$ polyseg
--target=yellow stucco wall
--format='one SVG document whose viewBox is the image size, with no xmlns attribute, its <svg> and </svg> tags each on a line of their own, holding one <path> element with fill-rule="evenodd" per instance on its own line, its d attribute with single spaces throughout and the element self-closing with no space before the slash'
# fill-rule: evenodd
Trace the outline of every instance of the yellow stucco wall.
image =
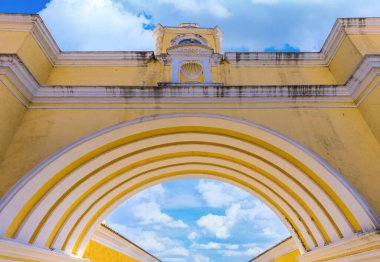
<svg viewBox="0 0 380 262">
<path fill-rule="evenodd" d="M 25 39 L 22 45 L 18 51 L 18 55 L 23 62 L 28 68 L 28 69 L 34 76 L 39 83 L 45 83 L 53 67 L 53 66 L 43 52 L 40 47 L 35 40 L 32 35 L 28 35 Z"/>
<path fill-rule="evenodd" d="M 0 164 L 2 161 L 5 153 L 8 147 L 11 142 L 13 137 L 17 130 L 27 109 L 20 102 L 10 91 L 5 85 L 4 83 L 0 81 Z M 0 78 L 8 84 L 11 85 L 11 83 L 7 82 L 4 77 L 0 76 Z"/>
<path fill-rule="evenodd" d="M 148 86 L 155 85 L 159 82 L 166 82 L 171 80 L 170 66 L 165 66 L 154 60 L 149 61 L 147 66 L 111 66 L 83 67 L 70 66 L 56 67 L 52 65 L 32 35 L 26 32 L 0 31 L 0 53 L 17 53 L 20 58 L 40 84 L 55 85 L 128 85 L 133 86 L 137 85 Z M 348 35 L 340 45 L 330 64 L 325 66 L 270 66 L 263 67 L 240 65 L 234 66 L 228 63 L 224 63 L 212 68 L 212 78 L 214 82 L 222 82 L 226 85 L 273 85 L 282 84 L 293 85 L 316 84 L 325 85 L 345 83 L 364 55 L 380 52 L 380 35 Z M 163 50 L 170 46 L 170 40 L 182 30 L 169 30 L 164 37 Z M 215 40 L 211 30 L 207 31 L 197 30 L 193 32 L 201 34 L 210 42 L 210 47 L 215 48 Z"/>
<path fill-rule="evenodd" d="M 24 41 L 25 39 L 29 34 L 26 32 L 20 32 L 4 31 L 0 31 L 0 47 L 1 53 L 17 53 L 18 50 Z"/>
<path fill-rule="evenodd" d="M 123 66 L 111 65 L 106 67 L 102 66 L 87 67 L 83 66 L 64 66 L 56 67 L 52 65 L 32 35 L 25 32 L 0 31 L 0 53 L 17 53 L 20 58 L 40 84 L 55 85 L 103 85 L 150 86 L 155 85 L 159 82 L 167 82 L 171 80 L 170 66 L 165 66 L 154 60 L 149 61 L 146 66 Z M 264 67 L 241 65 L 234 66 L 226 62 L 212 68 L 212 78 L 214 82 L 222 82 L 226 85 L 303 85 L 307 84 L 324 85 L 342 84 L 346 82 L 364 55 L 380 52 L 379 35 L 349 35 L 343 41 L 330 64 L 325 66 L 268 66 Z M 164 47 L 169 46 L 171 40 L 176 34 L 171 31 L 164 39 Z M 210 46 L 214 48 L 215 43 L 213 35 L 202 34 L 210 42 Z"/>
<path fill-rule="evenodd" d="M 226 85 L 245 85 L 248 83 L 252 85 L 328 85 L 336 84 L 335 78 L 327 67 L 247 67 L 239 66 L 241 67 L 232 66 L 228 64 L 224 64 L 222 79 L 222 82 Z"/>
<path fill-rule="evenodd" d="M 294 139 L 314 151 L 342 174 L 364 197 L 380 216 L 380 192 L 378 188 L 380 181 L 380 163 L 378 159 L 380 152 L 379 144 L 358 109 L 354 108 L 295 108 L 273 109 L 182 109 L 156 109 L 34 109 L 27 112 L 8 150 L 0 170 L 0 180 L 2 181 L 0 190 L 2 196 L 19 179 L 44 159 L 66 145 L 76 140 L 101 129 L 128 120 L 150 115 L 186 112 L 212 113 L 243 118 L 269 127 Z"/>
<path fill-rule="evenodd" d="M 293 251 L 280 257 L 276 258 L 273 260 L 271 261 L 274 262 L 296 262 L 299 260 L 296 257 L 300 255 L 300 254 L 299 250 L 294 250 L 296 251 Z"/>
<path fill-rule="evenodd" d="M 370 54 L 376 54 L 380 53 L 380 36 L 378 35 L 350 35 L 348 36 L 351 41 L 356 47 L 361 54 L 361 55 Z"/>
<path fill-rule="evenodd" d="M 377 139 L 380 144 L 380 84 L 376 84 L 374 88 L 369 94 L 359 107 L 360 110 L 364 118 L 367 122 L 373 133 Z"/>
<path fill-rule="evenodd" d="M 89 259 L 94 262 L 137 262 L 140 260 L 137 260 L 131 257 L 124 254 L 118 252 L 110 248 L 103 245 L 92 240 L 90 240 L 88 245 L 83 256 L 83 258 Z"/>
<path fill-rule="evenodd" d="M 362 56 L 357 48 L 352 42 L 348 36 L 343 41 L 332 60 L 329 66 L 329 68 L 334 76 L 338 84 L 344 84 L 352 74 L 354 70 L 359 63 L 362 58 Z"/>
</svg>

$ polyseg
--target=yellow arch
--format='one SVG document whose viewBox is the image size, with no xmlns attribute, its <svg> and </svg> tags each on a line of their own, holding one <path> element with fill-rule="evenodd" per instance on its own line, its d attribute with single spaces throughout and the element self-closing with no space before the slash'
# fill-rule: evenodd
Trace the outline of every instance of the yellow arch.
<svg viewBox="0 0 380 262">
<path fill-rule="evenodd" d="M 133 192 L 141 190 L 144 186 L 186 175 L 200 176 L 205 175 L 218 179 L 222 179 L 254 192 L 270 205 L 285 223 L 289 221 L 288 228 L 294 228 L 292 235 L 299 240 L 299 249 L 303 252 L 352 236 L 359 231 L 371 232 L 378 226 L 378 222 L 367 205 L 345 180 L 322 160 L 307 149 L 286 137 L 266 128 L 247 121 L 220 116 L 191 114 L 193 115 L 170 115 L 140 119 L 123 123 L 93 134 L 65 148 L 35 168 L 3 198 L 0 204 L 0 216 L 1 234 L 9 238 L 14 238 L 22 242 L 64 250 L 66 252 L 81 255 L 89 237 L 100 219 L 104 218 L 111 207 Z M 164 170 L 169 167 L 180 168 L 174 171 Z M 196 158 L 197 162 L 189 162 L 189 158 Z M 123 190 L 120 185 L 128 185 Z M 88 208 L 83 213 L 85 203 Z"/>
</svg>

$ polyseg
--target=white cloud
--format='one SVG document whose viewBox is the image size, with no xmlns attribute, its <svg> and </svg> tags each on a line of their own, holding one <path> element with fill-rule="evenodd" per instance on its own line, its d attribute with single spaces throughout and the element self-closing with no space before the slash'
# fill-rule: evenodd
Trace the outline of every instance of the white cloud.
<svg viewBox="0 0 380 262">
<path fill-rule="evenodd" d="M 187 262 L 187 259 L 185 258 L 181 258 L 175 257 L 171 258 L 173 257 L 167 257 L 164 259 L 168 262 Z"/>
<path fill-rule="evenodd" d="M 214 181 L 205 180 L 201 179 L 197 187 L 196 188 L 210 207 L 218 208 L 221 207 L 228 207 L 231 203 L 248 198 L 250 195 L 246 192 L 238 188 L 228 184 L 220 182 Z"/>
<path fill-rule="evenodd" d="M 170 256 L 181 256 L 185 257 L 189 256 L 189 250 L 183 247 L 181 247 L 177 246 L 177 247 L 170 248 L 165 250 L 158 253 L 157 252 L 157 256 L 161 257 Z"/>
<path fill-rule="evenodd" d="M 194 231 L 190 233 L 189 233 L 187 237 L 190 241 L 191 241 L 195 240 L 198 236 L 198 233 Z"/>
<path fill-rule="evenodd" d="M 197 254 L 198 255 L 193 255 L 192 257 L 194 262 L 210 262 L 210 258 L 206 256 Z"/>
<path fill-rule="evenodd" d="M 168 256 L 166 255 L 175 256 L 189 256 L 189 250 L 183 246 L 182 242 L 177 240 L 172 239 L 168 237 L 163 237 L 156 232 L 144 230 L 141 228 L 129 227 L 115 223 L 107 223 L 108 226 L 113 229 L 117 232 L 127 237 L 133 242 L 145 249 L 148 250 L 158 256 Z"/>
<path fill-rule="evenodd" d="M 252 0 L 250 1 L 254 4 L 275 4 L 279 3 L 279 0 Z"/>
<path fill-rule="evenodd" d="M 215 242 L 209 242 L 205 244 L 201 244 L 193 243 L 191 247 L 195 249 L 212 250 L 226 249 L 229 250 L 238 250 L 240 245 L 236 244 L 219 243 Z"/>
<path fill-rule="evenodd" d="M 221 249 L 223 244 L 214 242 L 210 242 L 206 244 L 194 244 L 193 243 L 192 248 L 199 249 L 211 250 L 214 249 L 214 250 L 217 249 Z"/>
<path fill-rule="evenodd" d="M 170 216 L 166 214 L 161 212 L 160 205 L 154 202 L 144 202 L 142 203 L 137 205 L 133 207 L 133 215 L 138 218 L 141 219 L 141 223 L 146 225 L 157 224 L 164 226 L 175 228 L 186 228 L 189 226 L 186 224 L 181 220 L 175 220 Z"/>
<path fill-rule="evenodd" d="M 93 51 L 106 50 L 153 50 L 153 43 L 152 32 L 143 28 L 144 24 L 148 24 L 151 22 L 143 15 L 134 14 L 127 11 L 121 5 L 110 0 L 53 0 L 39 13 L 45 22 L 55 39 L 63 50 L 84 51 L 95 50 Z"/>
<path fill-rule="evenodd" d="M 145 231 L 139 228 L 132 228 L 122 225 L 116 223 L 112 223 L 108 222 L 107 224 L 108 226 L 124 236 L 126 236 L 133 242 L 139 245 L 145 249 L 154 252 L 163 251 L 169 246 L 175 245 L 171 239 L 163 237 L 158 236 L 155 232 L 149 231 Z"/>
<path fill-rule="evenodd" d="M 225 215 L 215 215 L 210 213 L 202 217 L 197 221 L 197 225 L 216 237 L 220 239 L 226 239 L 230 237 L 232 232 L 237 225 L 245 224 L 252 228 L 249 230 L 255 231 L 256 235 L 261 234 L 262 237 L 269 239 L 280 240 L 289 235 L 288 231 L 285 228 L 282 223 L 274 213 L 265 205 L 256 199 L 255 201 L 251 202 L 249 207 L 244 207 L 239 203 L 234 203 L 225 211 Z"/>
<path fill-rule="evenodd" d="M 224 244 L 224 246 L 226 249 L 235 250 L 239 249 L 239 245 L 237 244 Z"/>
<path fill-rule="evenodd" d="M 187 1 L 181 0 L 158 0 L 159 3 L 171 4 L 177 9 L 181 11 L 187 12 L 191 12 L 199 14 L 210 14 L 217 17 L 224 18 L 230 16 L 230 13 L 228 9 L 218 0 L 185 0 Z"/>
<path fill-rule="evenodd" d="M 111 227 L 139 245 L 166 261 L 182 261 L 186 262 L 201 261 L 211 261 L 206 255 L 214 254 L 212 258 L 218 258 L 222 256 L 247 260 L 267 247 L 286 237 L 288 233 L 276 216 L 268 207 L 245 192 L 226 184 L 215 181 L 205 180 L 189 180 L 165 185 L 158 185 L 143 191 L 139 193 L 127 201 L 121 206 L 119 211 L 115 212 L 107 219 Z M 201 212 L 191 209 L 185 212 L 181 206 L 171 207 L 172 212 L 164 213 L 163 207 L 167 208 L 165 204 L 170 203 L 167 198 L 173 198 L 179 193 L 194 194 L 199 201 L 203 202 Z M 218 207 L 204 213 L 206 199 L 213 205 Z M 223 199 L 222 203 L 213 198 L 211 192 Z M 251 242 L 258 241 L 259 245 L 245 245 L 245 241 Z M 185 214 L 184 218 L 177 217 L 180 212 Z M 192 189 L 184 189 L 190 184 Z M 227 244 L 223 239 L 229 239 Z M 123 222 L 129 227 L 122 226 Z M 190 216 L 186 215 L 194 211 Z M 225 203 L 230 203 L 227 207 Z"/>
<path fill-rule="evenodd" d="M 301 4 L 305 5 L 316 4 L 327 4 L 332 1 L 330 0 L 310 0 L 304 1 L 306 0 L 252 0 L 250 1 L 254 4 L 262 4 L 271 5 L 283 3 L 290 4 Z M 342 1 L 340 0 L 334 0 L 337 1 Z"/>
<path fill-rule="evenodd" d="M 238 213 L 240 209 L 240 204 L 234 204 L 226 210 L 226 215 L 224 216 L 209 214 L 203 216 L 197 221 L 197 225 L 205 229 L 209 232 L 213 234 L 220 239 L 225 239 L 230 237 L 230 231 L 232 227 L 236 224 L 238 217 Z"/>
<path fill-rule="evenodd" d="M 254 247 L 244 250 L 238 250 L 240 251 L 234 250 L 218 250 L 218 253 L 228 257 L 238 257 L 247 256 L 251 258 L 255 257 L 256 256 L 264 251 L 264 249 L 259 247 Z"/>
</svg>

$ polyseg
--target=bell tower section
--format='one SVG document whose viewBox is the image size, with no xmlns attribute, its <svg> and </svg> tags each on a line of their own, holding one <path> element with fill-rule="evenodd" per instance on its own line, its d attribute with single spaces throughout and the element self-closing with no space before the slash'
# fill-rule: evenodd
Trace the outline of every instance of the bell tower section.
<svg viewBox="0 0 380 262">
<path fill-rule="evenodd" d="M 201 28 L 197 23 L 183 23 L 176 27 L 168 27 L 158 24 L 153 33 L 155 44 L 155 55 L 159 62 L 167 66 L 171 66 L 171 84 L 187 84 L 185 83 L 195 84 L 199 83 L 204 84 L 209 84 L 214 83 L 211 74 L 211 67 L 216 65 L 222 60 L 221 49 L 222 32 L 219 27 L 209 28 Z"/>
</svg>

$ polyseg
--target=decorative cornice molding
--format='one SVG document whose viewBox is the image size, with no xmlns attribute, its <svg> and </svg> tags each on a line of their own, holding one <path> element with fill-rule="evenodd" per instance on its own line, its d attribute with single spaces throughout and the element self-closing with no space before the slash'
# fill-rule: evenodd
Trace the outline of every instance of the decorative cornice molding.
<svg viewBox="0 0 380 262">
<path fill-rule="evenodd" d="M 39 103 L 39 107 L 50 103 L 65 104 L 70 103 L 81 104 L 85 103 L 102 104 L 108 103 L 130 105 L 140 103 L 157 103 L 157 98 L 160 98 L 159 103 L 164 104 L 186 103 L 207 104 L 214 106 L 222 106 L 227 103 L 235 102 L 244 103 L 302 103 L 317 102 L 336 103 L 329 106 L 340 107 L 344 104 L 349 107 L 360 105 L 370 91 L 378 85 L 380 70 L 380 55 L 366 55 L 362 60 L 347 83 L 343 85 L 311 85 L 235 86 L 217 86 L 205 84 L 194 84 L 188 85 L 174 83 L 165 85 L 149 86 L 40 86 L 16 54 L 0 54 L 0 73 L 6 76 L 13 84 L 17 90 L 6 82 L 2 81 L 26 107 L 35 108 L 34 103 Z M 13 15 L 0 14 L 0 30 L 32 31 L 33 36 L 56 67 L 67 66 L 144 66 L 155 57 L 153 52 L 61 52 L 41 19 L 38 15 Z M 241 66 L 258 65 L 263 66 L 276 64 L 282 66 L 292 65 L 305 66 L 326 65 L 343 40 L 347 31 L 351 33 L 364 34 L 380 33 L 380 18 L 367 18 L 363 19 L 338 19 L 320 53 L 225 53 L 225 59 L 230 62 L 234 61 Z M 222 61 L 221 55 L 214 54 L 206 47 L 197 51 L 203 56 L 207 54 L 213 65 Z M 180 47 L 176 46 L 170 49 L 171 56 L 181 55 L 175 49 L 194 48 L 190 46 L 184 45 Z M 171 64 L 171 57 L 161 55 L 156 58 L 163 64 Z M 206 100 L 210 97 L 214 98 L 212 102 Z"/>
<path fill-rule="evenodd" d="M 42 50 L 52 64 L 53 66 L 56 63 L 58 56 L 62 53 L 60 49 L 41 18 L 37 15 L 32 17 L 34 18 L 33 19 L 34 25 L 31 31 L 32 34 L 35 39 L 40 46 Z"/>
<path fill-rule="evenodd" d="M 150 51 L 148 52 L 135 52 L 131 51 L 117 52 L 110 51 L 108 52 L 66 52 L 60 53 L 55 63 L 55 67 L 68 66 L 84 66 L 89 67 L 94 66 L 98 67 L 111 66 L 146 66 L 148 61 L 154 58 L 154 53 Z"/>
<path fill-rule="evenodd" d="M 61 52 L 53 37 L 51 35 L 40 16 L 35 14 L 34 15 L 24 14 L 0 14 L 0 30 L 5 30 L 27 32 L 31 32 L 34 38 L 39 45 L 46 56 L 53 65 L 57 59 L 57 57 Z"/>
<path fill-rule="evenodd" d="M 326 64 L 321 53 L 307 52 L 267 52 L 226 52 L 224 55 L 225 60 L 233 66 L 239 67 L 256 66 L 314 66 L 326 66 Z"/>
<path fill-rule="evenodd" d="M 372 261 L 378 261 L 376 259 L 380 260 L 380 231 L 373 232 L 364 234 L 358 234 L 354 237 L 350 239 L 343 239 L 333 244 L 323 247 L 317 248 L 298 257 L 298 260 L 302 262 L 313 261 L 325 261 L 329 260 L 337 262 L 340 261 L 367 261 L 364 259 L 373 259 Z"/>
<path fill-rule="evenodd" d="M 228 103 L 239 103 L 243 106 L 251 106 L 247 103 L 311 103 L 315 102 L 336 103 L 328 105 L 334 107 L 359 106 L 372 89 L 380 82 L 380 55 L 366 55 L 345 85 L 284 85 L 262 86 L 224 86 L 220 83 L 207 84 L 203 83 L 186 83 L 161 83 L 157 86 L 40 86 L 17 56 L 18 55 L 0 55 L 0 73 L 6 76 L 13 84 L 16 90 L 5 81 L 1 80 L 14 94 L 19 93 L 23 96 L 18 98 L 26 107 L 35 108 L 34 104 L 41 106 L 52 103 L 63 104 L 103 104 L 107 103 L 114 104 L 138 104 L 157 103 L 157 97 L 160 104 L 191 104 L 208 104 L 212 106 L 222 105 Z M 212 102 L 208 101 L 210 97 L 214 98 Z"/>
<path fill-rule="evenodd" d="M 17 242 L 17 241 L 9 239 L 4 239 L 0 239 L 0 260 L 3 261 L 1 256 L 11 259 L 6 261 L 19 261 L 38 261 L 61 262 L 78 262 L 80 261 L 85 262 L 90 262 L 89 260 L 75 257 L 69 255 L 60 251 L 57 251 L 44 248 L 37 247 L 34 245 L 29 245 Z"/>
</svg>

